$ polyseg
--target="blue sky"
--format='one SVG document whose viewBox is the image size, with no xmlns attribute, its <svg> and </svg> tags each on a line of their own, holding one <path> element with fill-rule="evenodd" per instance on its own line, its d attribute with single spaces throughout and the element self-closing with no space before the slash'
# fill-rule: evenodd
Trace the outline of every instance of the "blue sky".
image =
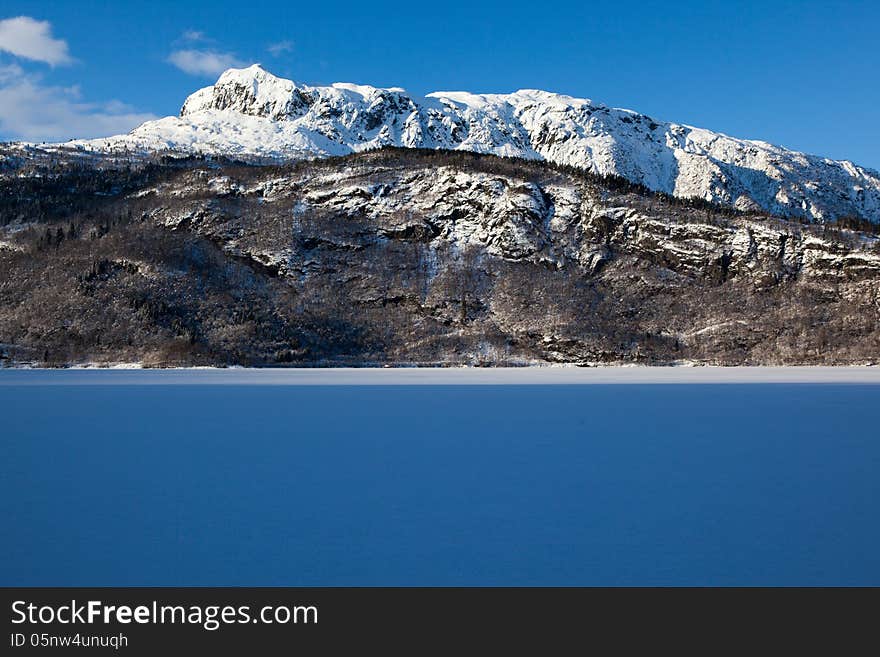
<svg viewBox="0 0 880 657">
<path fill-rule="evenodd" d="M 285 2 L 256 0 L 110 3 L 87 0 L 24 2 L 4 0 L 0 20 L 23 16 L 34 20 L 0 23 L 0 138 L 56 139 L 124 132 L 148 117 L 176 114 L 186 95 L 213 82 L 221 66 L 259 62 L 271 72 L 306 83 L 352 82 L 404 87 L 416 95 L 438 90 L 501 92 L 537 87 L 634 109 L 654 116 L 880 168 L 880 46 L 880 1 L 723 2 L 458 2 Z"/>
</svg>

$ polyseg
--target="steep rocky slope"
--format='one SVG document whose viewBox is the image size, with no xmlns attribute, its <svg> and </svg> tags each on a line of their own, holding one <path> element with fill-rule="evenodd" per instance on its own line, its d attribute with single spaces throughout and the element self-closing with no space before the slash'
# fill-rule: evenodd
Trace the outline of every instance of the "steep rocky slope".
<svg viewBox="0 0 880 657">
<path fill-rule="evenodd" d="M 620 178 L 604 178 L 565 167 L 458 152 L 394 149 L 280 166 L 249 166 L 197 161 L 165 161 L 95 162 L 49 152 L 8 158 L 0 175 L 0 357 L 9 363 L 138 362 L 149 364 L 379 364 L 676 363 L 689 362 L 726 364 L 863 363 L 880 361 L 880 241 L 872 234 L 781 219 L 653 194 Z"/>
<path fill-rule="evenodd" d="M 419 99 L 398 88 L 385 89 L 340 83 L 325 87 L 304 85 L 276 77 L 257 66 L 223 72 L 215 85 L 197 91 L 186 100 L 179 115 L 145 123 L 128 135 L 73 143 L 82 148 L 101 151 L 171 151 L 239 157 L 259 157 L 277 160 L 344 154 L 391 145 L 412 148 L 454 149 L 543 160 L 578 167 L 600 175 L 615 174 L 651 189 L 684 198 L 695 197 L 745 210 L 760 210 L 779 215 L 824 220 L 856 216 L 880 223 L 880 173 L 846 162 L 803 154 L 762 142 L 737 139 L 702 129 L 662 121 L 628 110 L 615 109 L 587 100 L 534 90 L 482 95 L 460 92 L 438 92 Z"/>
</svg>

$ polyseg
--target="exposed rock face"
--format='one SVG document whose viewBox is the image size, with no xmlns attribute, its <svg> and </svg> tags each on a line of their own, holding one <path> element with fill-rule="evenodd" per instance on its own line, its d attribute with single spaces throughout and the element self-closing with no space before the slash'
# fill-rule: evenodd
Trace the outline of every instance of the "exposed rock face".
<svg viewBox="0 0 880 657">
<path fill-rule="evenodd" d="M 374 221 L 381 236 L 447 246 L 459 251 L 472 247 L 508 261 L 524 261 L 560 269 L 570 265 L 595 270 L 616 251 L 648 255 L 693 276 L 704 277 L 723 260 L 725 276 L 771 274 L 778 280 L 789 278 L 848 278 L 880 275 L 880 252 L 849 247 L 823 238 L 798 225 L 747 215 L 710 221 L 693 211 L 686 211 L 687 223 L 667 207 L 643 208 L 636 198 L 622 198 L 623 205 L 607 205 L 569 179 L 542 185 L 520 178 L 503 177 L 485 172 L 461 171 L 458 166 L 385 170 L 380 167 L 365 177 L 358 164 L 326 171 L 241 185 L 225 174 L 204 180 L 204 171 L 189 183 L 193 192 L 206 188 L 218 196 L 259 200 L 261 212 L 270 211 L 273 203 L 299 199 L 292 213 Z M 290 265 L 288 249 L 260 251 L 259 259 L 273 262 L 283 270 Z M 181 216 L 158 209 L 155 216 L 170 226 L 177 225 Z M 154 192 L 158 198 L 177 190 L 157 188 Z M 874 246 L 876 240 L 869 237 L 863 246 Z"/>
<path fill-rule="evenodd" d="M 324 87 L 310 86 L 275 77 L 258 66 L 224 72 L 215 85 L 197 91 L 185 101 L 180 116 L 148 122 L 127 135 L 78 143 L 83 148 L 105 150 L 173 151 L 243 157 L 283 159 L 346 154 L 386 146 L 463 150 L 535 159 L 573 166 L 602 175 L 615 174 L 651 189 L 684 198 L 694 197 L 746 210 L 762 210 L 776 215 L 826 220 L 852 215 L 880 223 L 880 173 L 847 162 L 807 155 L 762 142 L 736 139 L 706 130 L 657 120 L 628 110 L 613 109 L 591 101 L 541 91 L 523 90 L 510 94 L 479 95 L 461 92 L 438 92 L 421 99 L 409 96 L 404 90 L 339 83 Z"/>
<path fill-rule="evenodd" d="M 111 169 L 93 175 L 79 164 L 52 176 L 18 169 L 0 178 L 0 273 L 0 352 L 16 362 L 136 361 L 151 364 L 247 364 L 251 365 L 399 363 L 470 364 L 685 362 L 728 364 L 863 363 L 880 361 L 880 241 L 873 235 L 687 204 L 643 192 L 619 180 L 606 180 L 537 163 L 443 152 L 394 150 L 285 166 L 251 167 L 194 163 Z"/>
</svg>

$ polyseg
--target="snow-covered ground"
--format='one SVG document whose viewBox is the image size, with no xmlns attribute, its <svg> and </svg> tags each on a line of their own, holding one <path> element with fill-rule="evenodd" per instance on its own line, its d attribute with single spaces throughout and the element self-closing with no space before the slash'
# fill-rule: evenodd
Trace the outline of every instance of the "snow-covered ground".
<svg viewBox="0 0 880 657">
<path fill-rule="evenodd" d="M 93 369 L 53 370 L 38 369 L 20 370 L 0 370 L 0 385 L 98 385 L 117 384 L 140 385 L 154 384 L 199 385 L 466 385 L 508 385 L 661 384 L 821 383 L 836 384 L 880 384 L 880 367 L 647 367 L 637 366 L 588 368 L 569 366 L 542 366 L 517 368 L 420 368 L 416 367 L 384 368 L 251 369 L 245 368 L 212 369 L 208 368 L 123 370 Z"/>
<path fill-rule="evenodd" d="M 324 86 L 310 86 L 279 78 L 257 66 L 223 72 L 215 85 L 199 90 L 186 99 L 179 116 L 147 122 L 126 135 L 69 143 L 65 146 L 105 152 L 160 151 L 284 159 L 345 154 L 385 146 L 458 149 L 498 155 L 542 159 L 603 174 L 616 174 L 655 190 L 683 197 L 696 197 L 740 208 L 822 220 L 857 215 L 880 223 L 880 173 L 854 164 L 792 151 L 763 142 L 738 139 L 699 128 L 661 121 L 629 110 L 613 109 L 592 101 L 536 90 L 522 90 L 509 94 L 475 94 L 464 92 L 437 92 L 418 99 L 402 89 L 340 83 Z"/>
</svg>

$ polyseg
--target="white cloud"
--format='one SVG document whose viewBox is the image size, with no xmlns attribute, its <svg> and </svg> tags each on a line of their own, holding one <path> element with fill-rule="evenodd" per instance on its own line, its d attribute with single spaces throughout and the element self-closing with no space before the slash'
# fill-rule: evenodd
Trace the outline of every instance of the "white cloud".
<svg viewBox="0 0 880 657">
<path fill-rule="evenodd" d="M 269 45 L 267 49 L 273 56 L 277 57 L 286 52 L 292 51 L 294 47 L 294 42 L 287 40 Z"/>
<path fill-rule="evenodd" d="M 218 75 L 227 69 L 244 67 L 246 65 L 230 53 L 190 49 L 172 51 L 167 61 L 188 74 L 203 76 L 213 76 Z"/>
<path fill-rule="evenodd" d="M 0 66 L 0 135 L 4 139 L 11 139 L 31 141 L 61 141 L 72 138 L 89 138 L 113 135 L 127 132 L 145 121 L 157 118 L 153 114 L 135 112 L 131 107 L 117 101 L 98 103 L 82 101 L 78 87 L 43 86 L 39 77 L 25 74 L 18 65 Z"/>
<path fill-rule="evenodd" d="M 67 44 L 64 40 L 51 38 L 51 24 L 47 21 L 41 21 L 25 16 L 0 20 L 0 51 L 4 51 L 19 57 L 48 64 L 52 66 L 69 64 L 74 61 L 69 54 Z"/>
</svg>

